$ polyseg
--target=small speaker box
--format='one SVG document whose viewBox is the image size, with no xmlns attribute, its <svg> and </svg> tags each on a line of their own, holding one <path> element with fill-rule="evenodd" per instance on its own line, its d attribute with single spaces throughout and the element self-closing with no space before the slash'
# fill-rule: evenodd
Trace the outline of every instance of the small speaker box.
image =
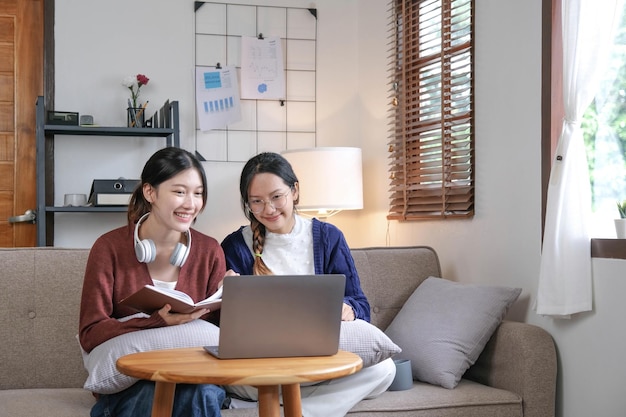
<svg viewBox="0 0 626 417">
<path fill-rule="evenodd" d="M 92 115 L 80 115 L 80 117 L 79 121 L 80 125 L 92 125 L 94 124 L 94 120 Z"/>
</svg>

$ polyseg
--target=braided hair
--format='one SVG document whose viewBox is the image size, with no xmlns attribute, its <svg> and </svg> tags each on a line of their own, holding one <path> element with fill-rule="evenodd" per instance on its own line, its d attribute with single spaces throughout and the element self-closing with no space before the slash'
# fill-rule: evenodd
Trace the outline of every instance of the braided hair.
<svg viewBox="0 0 626 417">
<path fill-rule="evenodd" d="M 246 217 L 250 220 L 250 224 L 253 236 L 252 243 L 252 247 L 255 258 L 252 272 L 256 275 L 271 275 L 273 273 L 265 263 L 262 258 L 266 232 L 266 228 L 254 215 L 248 208 L 248 195 L 250 184 L 256 174 L 267 173 L 273 174 L 281 178 L 286 185 L 293 189 L 298 180 L 290 164 L 284 157 L 279 154 L 271 152 L 264 152 L 255 156 L 248 161 L 243 168 L 240 180 L 240 191 L 242 208 Z M 298 199 L 295 199 L 294 205 L 298 204 Z"/>
</svg>

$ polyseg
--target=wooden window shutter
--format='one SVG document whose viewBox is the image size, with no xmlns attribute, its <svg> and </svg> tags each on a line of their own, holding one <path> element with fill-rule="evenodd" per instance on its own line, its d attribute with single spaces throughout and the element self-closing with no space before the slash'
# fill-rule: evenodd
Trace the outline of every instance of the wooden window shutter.
<svg viewBox="0 0 626 417">
<path fill-rule="evenodd" d="M 474 150 L 473 25 L 474 0 L 391 0 L 391 40 L 390 44 L 392 116 L 389 147 L 390 169 L 390 210 L 387 218 L 393 220 L 409 220 L 460 217 L 472 217 L 474 213 Z"/>
</svg>

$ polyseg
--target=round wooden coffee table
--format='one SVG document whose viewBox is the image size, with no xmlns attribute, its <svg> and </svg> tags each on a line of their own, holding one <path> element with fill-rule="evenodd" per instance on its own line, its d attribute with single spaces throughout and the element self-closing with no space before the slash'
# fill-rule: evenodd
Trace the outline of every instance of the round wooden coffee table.
<svg viewBox="0 0 626 417">
<path fill-rule="evenodd" d="M 171 417 L 175 388 L 176 383 L 230 385 L 250 385 L 258 388 L 258 405 L 260 417 L 279 417 L 280 413 L 279 388 L 282 388 L 284 413 L 285 417 L 301 417 L 301 402 L 300 383 L 322 381 L 352 374 L 362 369 L 362 361 L 360 357 L 352 353 L 340 350 L 337 354 L 330 356 L 272 358 L 258 359 L 218 359 L 209 354 L 202 347 L 160 350 L 130 354 L 119 358 L 117 362 L 117 369 L 124 374 L 136 378 L 155 381 L 155 394 L 152 413 L 152 417 Z"/>
</svg>

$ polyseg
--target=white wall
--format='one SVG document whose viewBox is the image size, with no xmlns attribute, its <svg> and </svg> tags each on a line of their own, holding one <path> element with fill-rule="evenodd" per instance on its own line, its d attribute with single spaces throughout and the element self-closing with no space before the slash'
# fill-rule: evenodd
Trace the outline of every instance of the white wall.
<svg viewBox="0 0 626 417">
<path fill-rule="evenodd" d="M 594 311 L 561 322 L 538 316 L 532 310 L 537 284 L 541 243 L 540 100 L 541 78 L 541 0 L 476 0 L 476 216 L 470 220 L 415 222 L 387 222 L 387 51 L 386 2 L 381 0 L 322 0 L 314 3 L 318 10 L 318 144 L 322 146 L 359 146 L 363 148 L 365 210 L 341 213 L 330 220 L 344 230 L 350 246 L 432 245 L 439 253 L 445 277 L 464 282 L 476 282 L 523 287 L 523 293 L 509 317 L 545 327 L 556 340 L 559 358 L 558 417 L 623 416 L 626 405 L 623 387 L 626 364 L 620 360 L 626 346 L 621 318 L 626 316 L 626 304 L 619 299 L 626 292 L 625 261 L 594 259 Z M 141 93 L 156 104 L 168 98 L 180 100 L 183 146 L 193 149 L 193 1 L 164 0 L 57 0 L 56 33 L 56 109 L 92 113 L 99 124 L 124 125 L 127 92 L 120 84 L 122 77 L 143 71 L 152 81 Z M 120 139 L 64 138 L 57 147 L 57 202 L 61 203 L 63 193 L 87 192 L 92 177 L 118 175 L 137 177 L 146 157 L 160 145 L 148 140 L 127 143 Z M 241 163 L 206 163 L 209 185 L 209 203 L 196 228 L 219 239 L 245 222 L 238 203 L 238 179 Z M 125 222 L 123 215 L 56 215 L 56 246 L 88 247 L 100 233 Z M 244 0 L 240 3 L 310 7 L 312 2 L 295 0 Z"/>
</svg>

